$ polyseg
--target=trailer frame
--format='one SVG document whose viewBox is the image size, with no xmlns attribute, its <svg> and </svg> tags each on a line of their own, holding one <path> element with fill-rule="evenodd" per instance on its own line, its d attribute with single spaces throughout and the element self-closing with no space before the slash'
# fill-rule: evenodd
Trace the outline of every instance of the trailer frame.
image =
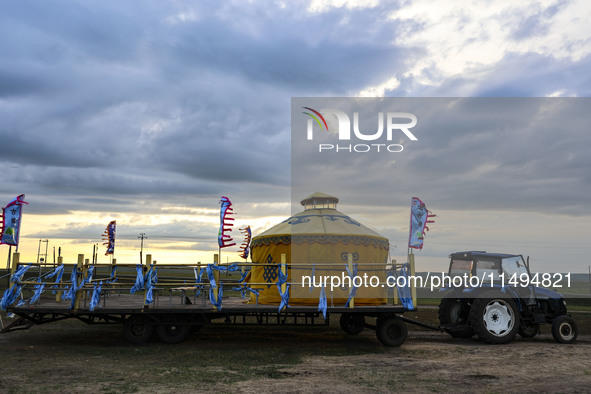
<svg viewBox="0 0 591 394">
<path fill-rule="evenodd" d="M 374 329 L 379 340 L 386 346 L 399 346 L 406 340 L 407 332 L 405 322 L 422 325 L 424 324 L 400 316 L 410 309 L 398 304 L 398 292 L 395 288 L 392 304 L 366 305 L 355 305 L 353 293 L 346 305 L 334 305 L 332 301 L 323 308 L 313 305 L 265 305 L 257 303 L 246 303 L 236 296 L 218 298 L 221 293 L 211 292 L 207 298 L 208 291 L 218 286 L 240 284 L 236 282 L 222 282 L 219 276 L 224 267 L 218 264 L 219 256 L 214 254 L 214 263 L 196 266 L 217 269 L 210 281 L 203 281 L 190 285 L 165 278 L 149 290 L 155 296 L 149 302 L 147 287 L 135 294 L 127 294 L 134 278 L 121 276 L 116 284 L 114 279 L 116 266 L 137 268 L 137 279 L 145 277 L 147 281 L 156 265 L 151 256 L 146 254 L 146 265 L 117 265 L 116 260 L 110 265 L 92 265 L 79 254 L 77 264 L 69 265 L 72 278 L 70 284 L 58 280 L 47 284 L 52 286 L 55 297 L 45 295 L 28 304 L 7 307 L 7 312 L 16 316 L 16 320 L 2 327 L 1 334 L 68 319 L 75 319 L 88 324 L 122 324 L 124 338 L 135 344 L 144 343 L 156 334 L 161 341 L 168 343 L 177 343 L 186 338 L 190 331 L 212 324 L 258 326 L 329 326 L 331 314 L 341 314 L 340 324 L 342 329 L 349 334 L 357 334 L 366 328 Z M 39 267 L 38 281 L 13 277 L 21 265 L 19 253 L 14 253 L 12 263 L 10 289 L 18 285 L 22 298 L 22 290 L 32 293 L 41 280 L 42 264 L 28 264 Z M 99 302 L 90 307 L 99 280 L 113 279 L 99 294 Z M 91 277 L 100 268 L 113 269 L 110 277 Z M 282 255 L 280 269 L 285 278 L 289 268 L 297 265 L 284 263 L 286 257 Z M 73 287 L 71 302 L 63 302 L 63 294 Z M 167 266 L 157 265 L 163 268 L 195 269 L 196 267 L 183 265 Z M 280 292 L 286 292 L 286 284 L 277 282 Z M 375 326 L 366 322 L 366 318 L 376 318 Z M 251 283 L 247 290 L 256 292 L 256 284 Z M 352 270 L 352 256 L 348 256 L 348 267 Z M 416 305 L 416 294 L 412 288 L 413 305 Z M 402 266 L 393 261 L 389 266 L 394 268 Z M 65 266 L 60 256 L 58 264 Z M 180 300 L 173 303 L 173 298 Z"/>
</svg>

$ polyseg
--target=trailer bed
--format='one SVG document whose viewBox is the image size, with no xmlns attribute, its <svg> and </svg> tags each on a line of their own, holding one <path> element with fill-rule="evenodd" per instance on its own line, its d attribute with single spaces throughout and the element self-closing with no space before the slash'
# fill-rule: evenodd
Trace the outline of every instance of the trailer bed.
<svg viewBox="0 0 591 394">
<path fill-rule="evenodd" d="M 158 291 L 151 305 L 144 305 L 144 298 L 141 294 L 105 293 L 102 297 L 100 306 L 90 310 L 87 302 L 91 291 L 84 292 L 79 309 L 73 309 L 70 301 L 57 301 L 53 298 L 44 297 L 33 305 L 11 307 L 8 311 L 15 315 L 15 319 L 2 329 L 3 334 L 65 319 L 76 319 L 88 324 L 123 324 L 123 336 L 130 342 L 137 344 L 145 343 L 150 337 L 157 335 L 164 343 L 179 343 L 189 334 L 190 330 L 213 324 L 267 326 L 274 325 L 297 326 L 325 326 L 329 324 L 331 314 L 340 314 L 340 322 L 342 329 L 351 334 L 357 334 L 365 328 L 375 329 L 381 342 L 389 346 L 399 346 L 406 338 L 406 327 L 400 316 L 407 310 L 399 305 L 371 305 L 350 307 L 328 304 L 326 310 L 326 315 L 315 305 L 292 305 L 279 311 L 279 305 L 267 305 L 251 303 L 238 296 L 223 297 L 221 311 L 211 304 L 204 291 L 190 293 L 186 290 Z M 366 318 L 376 318 L 376 324 L 367 323 Z M 382 328 L 386 323 L 390 329 Z"/>
<path fill-rule="evenodd" d="M 14 253 L 9 289 L 4 294 L 2 306 L 14 320 L 2 324 L 2 334 L 66 319 L 76 319 L 89 324 L 122 324 L 124 338 L 135 344 L 141 344 L 155 335 L 165 343 L 179 343 L 193 330 L 211 324 L 261 325 L 328 325 L 331 314 L 339 314 L 341 329 L 350 334 L 357 334 L 366 328 L 375 329 L 378 339 L 387 346 L 400 346 L 407 337 L 406 319 L 401 316 L 405 311 L 414 309 L 415 302 L 408 304 L 409 294 L 401 298 L 403 305 L 396 303 L 397 296 L 394 292 L 386 304 L 362 305 L 363 297 L 355 299 L 355 287 L 349 287 L 349 298 L 335 297 L 322 288 L 321 295 L 309 300 L 312 305 L 297 305 L 297 297 L 290 301 L 290 286 L 303 284 L 287 280 L 289 270 L 296 264 L 287 265 L 283 256 L 281 264 L 257 264 L 273 266 L 280 273 L 275 282 L 258 283 L 244 280 L 252 264 L 219 265 L 215 255 L 214 264 L 180 265 L 158 265 L 147 255 L 145 265 L 135 264 L 89 265 L 81 254 L 76 265 L 61 264 L 56 267 L 47 267 L 42 264 L 20 264 L 19 255 Z M 259 293 L 268 289 L 278 289 L 279 299 L 275 305 L 258 303 Z M 356 272 L 350 255 L 348 263 L 349 272 Z M 397 269 L 394 264 L 389 269 Z"/>
<path fill-rule="evenodd" d="M 209 301 L 203 302 L 201 296 L 196 298 L 185 296 L 175 297 L 162 296 L 156 297 L 153 305 L 145 306 L 143 297 L 130 294 L 116 294 L 108 297 L 106 301 L 93 311 L 89 310 L 88 305 L 84 305 L 78 309 L 71 309 L 70 302 L 66 301 L 57 302 L 50 299 L 43 299 L 38 303 L 32 306 L 25 306 L 9 308 L 10 311 L 16 314 L 29 313 L 69 313 L 74 314 L 78 313 L 101 314 L 109 313 L 116 314 L 147 313 L 217 313 L 222 314 L 248 312 L 261 312 L 282 314 L 278 310 L 278 305 L 269 305 L 250 303 L 239 297 L 233 297 L 223 298 L 222 310 L 218 311 Z M 357 306 L 350 308 L 343 305 L 328 305 L 327 310 L 331 313 L 345 313 L 349 312 L 370 313 L 403 313 L 407 310 L 399 305 L 375 305 Z M 318 306 L 308 305 L 291 305 L 283 311 L 297 312 L 305 312 L 318 311 Z M 188 297 L 191 303 L 186 302 Z"/>
</svg>

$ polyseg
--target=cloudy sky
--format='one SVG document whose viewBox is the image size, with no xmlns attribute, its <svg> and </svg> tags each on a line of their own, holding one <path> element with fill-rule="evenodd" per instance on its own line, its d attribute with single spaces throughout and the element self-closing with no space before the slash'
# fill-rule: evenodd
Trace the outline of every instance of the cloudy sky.
<svg viewBox="0 0 591 394">
<path fill-rule="evenodd" d="M 251 224 L 255 234 L 290 215 L 291 183 L 291 97 L 588 97 L 591 92 L 591 29 L 591 6 L 584 1 L 493 2 L 427 1 L 394 1 L 314 0 L 310 1 L 242 1 L 212 2 L 162 1 L 35 1 L 3 3 L 0 19 L 0 161 L 2 168 L 0 199 L 7 202 L 23 192 L 27 200 L 20 244 L 24 260 L 36 260 L 39 239 L 50 239 L 49 246 L 62 246 L 65 257 L 73 259 L 77 253 L 90 253 L 110 219 L 119 224 L 117 254 L 120 261 L 137 257 L 139 232 L 148 234 L 147 248 L 161 263 L 206 261 L 216 249 L 219 197 L 226 194 L 234 202 L 238 225 Z M 424 253 L 425 268 L 438 269 L 454 249 L 490 249 L 528 254 L 550 271 L 562 253 L 570 253 L 563 269 L 587 272 L 589 215 L 585 209 L 590 193 L 588 137 L 564 123 L 560 142 L 531 133 L 518 135 L 522 149 L 512 147 L 470 174 L 475 180 L 485 170 L 491 191 L 497 185 L 518 187 L 529 172 L 544 187 L 527 189 L 535 202 L 528 207 L 523 196 L 504 203 L 495 197 L 479 202 L 472 183 L 447 174 L 446 187 L 416 190 L 440 218 L 430 233 Z M 401 191 L 387 201 L 383 198 L 371 209 L 334 187 L 342 201 L 338 207 L 390 237 L 394 255 L 403 255 L 409 201 L 415 190 Z M 473 157 L 491 156 L 491 145 L 486 138 L 448 138 L 443 132 L 436 137 L 419 140 L 415 150 L 429 158 L 415 176 L 436 172 L 444 177 L 449 152 L 438 147 L 463 144 Z M 472 191 L 464 208 L 454 198 L 461 190 Z M 529 230 L 544 225 L 543 239 Z M 0 248 L 0 263 L 6 260 L 8 246 Z M 538 177 L 550 169 L 551 179 Z M 510 153 L 524 158 L 511 162 Z M 391 169 L 402 178 L 402 168 Z"/>
</svg>

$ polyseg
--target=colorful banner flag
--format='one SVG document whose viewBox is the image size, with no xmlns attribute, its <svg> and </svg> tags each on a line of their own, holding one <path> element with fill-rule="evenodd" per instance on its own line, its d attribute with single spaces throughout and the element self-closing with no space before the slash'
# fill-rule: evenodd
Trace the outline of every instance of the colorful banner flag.
<svg viewBox="0 0 591 394">
<path fill-rule="evenodd" d="M 3 208 L 1 225 L 0 230 L 0 244 L 4 244 L 18 246 L 20 229 L 22 214 L 22 204 L 29 204 L 23 200 L 26 195 L 22 194 L 11 201 L 7 206 Z"/>
<path fill-rule="evenodd" d="M 220 201 L 221 205 L 220 216 L 220 226 L 218 234 L 218 244 L 220 248 L 230 247 L 236 245 L 235 243 L 232 243 L 233 240 L 231 236 L 226 233 L 232 232 L 233 223 L 229 222 L 234 220 L 234 218 L 227 216 L 233 214 L 232 204 L 228 198 L 224 196 L 222 196 Z"/>
<path fill-rule="evenodd" d="M 426 223 L 434 223 L 434 221 L 429 219 L 436 216 L 426 208 L 425 204 L 417 197 L 413 197 L 411 204 L 410 236 L 409 237 L 409 248 L 422 249 L 423 245 L 424 235 L 429 229 Z"/>
<path fill-rule="evenodd" d="M 102 236 L 104 241 L 103 245 L 107 245 L 107 249 L 105 255 L 110 255 L 114 254 L 115 241 L 116 229 L 116 221 L 111 221 L 106 228 Z"/>
<path fill-rule="evenodd" d="M 246 226 L 248 227 L 238 229 L 244 234 L 245 238 L 243 242 L 240 247 L 241 251 L 240 257 L 244 259 L 247 259 L 249 255 L 250 251 L 250 243 L 252 235 L 251 236 L 251 231 L 250 226 Z"/>
</svg>

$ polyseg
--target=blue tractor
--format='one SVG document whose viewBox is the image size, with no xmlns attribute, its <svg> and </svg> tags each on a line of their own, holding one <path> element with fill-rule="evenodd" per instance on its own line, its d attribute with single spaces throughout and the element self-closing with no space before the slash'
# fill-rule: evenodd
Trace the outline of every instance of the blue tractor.
<svg viewBox="0 0 591 394">
<path fill-rule="evenodd" d="M 528 264 L 521 255 L 469 251 L 450 254 L 449 279 L 446 287 L 441 289 L 444 295 L 439 306 L 440 327 L 453 337 L 462 338 L 469 338 L 475 335 L 481 340 L 488 343 L 499 344 L 510 342 L 517 334 L 525 338 L 531 338 L 540 333 L 540 324 L 551 324 L 553 338 L 560 343 L 572 343 L 577 339 L 578 330 L 574 321 L 567 313 L 566 302 L 563 295 L 547 288 L 537 286 L 540 282 L 539 274 L 531 275 Z M 544 278 L 543 286 L 553 282 Z"/>
</svg>

